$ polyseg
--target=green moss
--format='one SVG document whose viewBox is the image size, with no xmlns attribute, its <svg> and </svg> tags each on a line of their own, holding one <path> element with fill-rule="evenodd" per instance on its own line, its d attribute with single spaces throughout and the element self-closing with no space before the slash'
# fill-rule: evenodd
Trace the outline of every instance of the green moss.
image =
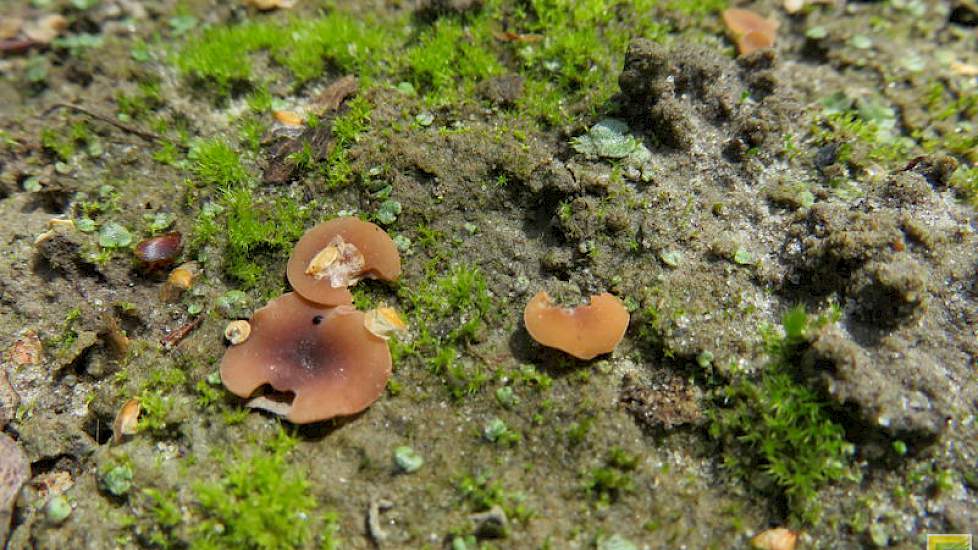
<svg viewBox="0 0 978 550">
<path fill-rule="evenodd" d="M 683 15 L 692 16 L 703 16 L 711 14 L 718 13 L 727 7 L 728 3 L 727 0 L 667 0 L 663 3 L 662 8 L 667 11 L 673 11 Z"/>
<path fill-rule="evenodd" d="M 800 307 L 787 312 L 783 320 L 784 335 L 765 329 L 764 334 L 771 360 L 756 378 L 742 376 L 736 379 L 720 393 L 723 406 L 711 411 L 710 435 L 724 443 L 724 465 L 745 479 L 757 480 L 759 475 L 768 479 L 787 499 L 791 512 L 801 521 L 816 522 L 820 513 L 816 493 L 822 485 L 850 477 L 849 463 L 855 448 L 845 440 L 844 428 L 832 420 L 824 402 L 816 392 L 796 381 L 792 365 L 812 326 L 838 319 L 835 311 L 817 319 L 810 319 Z"/>
<path fill-rule="evenodd" d="M 978 208 L 978 166 L 962 167 L 957 170 L 951 178 L 951 184 L 973 207 Z"/>
<path fill-rule="evenodd" d="M 520 32 L 541 37 L 538 42 L 527 44 L 516 41 L 508 45 L 522 66 L 522 71 L 527 77 L 526 92 L 520 102 L 521 109 L 531 116 L 553 124 L 567 123 L 576 113 L 594 113 L 618 91 L 617 82 L 622 60 L 629 40 L 639 36 L 659 41 L 665 40 L 669 27 L 650 15 L 656 3 L 651 0 L 530 0 L 526 9 L 507 13 L 503 7 L 497 9 L 512 19 Z"/>
<path fill-rule="evenodd" d="M 178 396 L 177 389 L 185 385 L 187 380 L 186 372 L 170 365 L 158 369 L 154 369 L 142 385 L 138 393 L 141 410 L 138 422 L 138 430 L 149 432 L 160 437 L 170 436 L 178 423 L 175 413 Z"/>
<path fill-rule="evenodd" d="M 485 18 L 468 25 L 456 18 L 440 18 L 430 27 L 421 32 L 417 44 L 406 52 L 407 78 L 418 90 L 426 94 L 429 101 L 436 105 L 448 103 L 460 97 L 471 95 L 475 84 L 489 76 L 500 73 L 502 68 L 489 46 L 493 39 Z"/>
<path fill-rule="evenodd" d="M 461 265 L 455 265 L 442 275 L 431 274 L 419 289 L 401 288 L 399 294 L 401 302 L 408 305 L 407 311 L 412 326 L 417 327 L 419 336 L 409 344 L 399 343 L 394 345 L 394 353 L 398 358 L 415 357 L 420 358 L 430 372 L 442 378 L 451 395 L 457 399 L 476 393 L 491 379 L 480 361 L 459 354 L 459 348 L 466 348 L 478 342 L 483 336 L 493 303 L 484 277 L 479 268 Z"/>
<path fill-rule="evenodd" d="M 58 160 L 67 161 L 76 153 L 79 146 L 84 146 L 94 143 L 94 137 L 88 124 L 84 122 L 78 122 L 71 125 L 66 132 L 64 128 L 43 128 L 40 138 L 42 147 L 48 152 L 54 155 Z"/>
<path fill-rule="evenodd" d="M 119 90 L 116 94 L 117 113 L 122 120 L 143 118 L 153 111 L 161 108 L 164 104 L 159 77 L 139 82 L 137 93 L 129 94 Z"/>
<path fill-rule="evenodd" d="M 150 543 L 161 548 L 169 548 L 173 546 L 173 529 L 180 525 L 183 518 L 178 505 L 176 493 L 150 488 L 146 488 L 141 492 L 146 499 L 147 508 L 153 520 L 151 531 L 147 537 Z"/>
<path fill-rule="evenodd" d="M 616 446 L 611 449 L 606 458 L 604 466 L 592 469 L 588 473 L 583 488 L 587 495 L 601 505 L 607 505 L 619 499 L 621 495 L 634 490 L 634 482 L 630 473 L 636 469 L 638 462 L 638 457 L 628 453 L 623 449 Z"/>
<path fill-rule="evenodd" d="M 297 441 L 280 429 L 278 436 L 267 444 L 266 448 L 246 457 L 239 456 L 225 462 L 220 480 L 193 483 L 193 492 L 198 501 L 197 512 L 202 516 L 193 529 L 194 536 L 189 545 L 192 549 L 234 548 L 271 550 L 302 547 L 312 539 L 312 517 L 318 504 L 310 493 L 310 484 L 302 473 L 285 460 Z"/>
<path fill-rule="evenodd" d="M 241 188 L 227 192 L 222 200 L 226 216 L 226 238 L 224 260 L 224 271 L 245 288 L 253 288 L 263 282 L 278 289 L 274 281 L 281 281 L 281 275 L 275 270 L 269 268 L 269 262 L 284 261 L 295 242 L 303 232 L 310 212 L 291 199 L 283 197 L 275 199 L 269 204 L 257 199 L 249 189 Z"/>
<path fill-rule="evenodd" d="M 479 472 L 474 474 L 465 476 L 459 481 L 458 486 L 460 492 L 473 511 L 479 512 L 488 510 L 495 506 L 500 506 L 506 514 L 507 518 L 522 522 L 526 522 L 534 514 L 525 504 L 525 496 L 521 493 L 508 490 L 497 480 L 492 479 L 492 474 L 484 472 Z"/>
<path fill-rule="evenodd" d="M 360 133 L 366 130 L 369 123 L 372 106 L 362 93 L 348 102 L 346 112 L 334 119 L 331 130 L 335 138 L 323 167 L 325 179 L 325 190 L 332 190 L 350 182 L 353 172 L 346 152 L 359 138 Z"/>
<path fill-rule="evenodd" d="M 234 86 L 249 82 L 252 78 L 251 55 L 259 51 L 267 51 L 274 62 L 288 70 L 298 85 L 320 76 L 328 66 L 343 74 L 370 74 L 369 65 L 365 62 L 378 58 L 390 40 L 383 28 L 335 11 L 320 18 L 305 20 L 296 19 L 284 24 L 265 22 L 248 22 L 238 25 L 209 28 L 186 44 L 176 57 L 176 65 L 187 76 L 216 85 L 220 95 L 228 95 Z"/>
<path fill-rule="evenodd" d="M 188 157 L 191 162 L 191 170 L 203 184 L 228 189 L 233 186 L 242 184 L 249 179 L 249 174 L 242 164 L 239 153 L 236 151 L 221 138 L 213 138 L 196 143 L 190 150 Z"/>
</svg>

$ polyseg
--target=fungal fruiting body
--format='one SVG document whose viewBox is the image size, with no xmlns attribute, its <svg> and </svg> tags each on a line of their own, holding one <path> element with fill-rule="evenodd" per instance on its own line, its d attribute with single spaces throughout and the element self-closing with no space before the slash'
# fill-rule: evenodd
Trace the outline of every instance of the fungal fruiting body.
<svg viewBox="0 0 978 550">
<path fill-rule="evenodd" d="M 374 402 L 383 392 L 392 369 L 391 356 L 386 342 L 366 329 L 365 314 L 348 305 L 328 307 L 309 302 L 295 293 L 287 293 L 273 300 L 256 312 L 250 321 L 251 333 L 247 340 L 228 348 L 220 365 L 221 379 L 227 389 L 241 397 L 253 399 L 249 406 L 270 410 L 297 424 L 309 423 L 360 412 Z M 268 384 L 278 395 L 256 395 L 256 391 Z M 293 394 L 291 401 L 284 398 Z"/>
<path fill-rule="evenodd" d="M 591 296 L 589 304 L 566 309 L 554 304 L 551 298 L 545 291 L 541 291 L 532 298 L 524 310 L 524 321 L 528 332 L 535 341 L 545 346 L 558 349 L 580 359 L 589 360 L 599 355 L 613 351 L 624 335 L 629 322 L 629 314 L 620 300 L 608 293 Z"/>
<path fill-rule="evenodd" d="M 728 8 L 722 14 L 723 20 L 736 42 L 739 54 L 746 55 L 756 50 L 773 46 L 779 24 L 776 20 L 766 18 L 750 10 L 735 8 Z"/>
<path fill-rule="evenodd" d="M 400 274 L 401 268 L 399 254 L 391 238 L 377 225 L 352 217 L 340 217 L 322 223 L 307 231 L 296 245 L 287 267 L 288 280 L 295 291 L 304 298 L 318 304 L 333 306 L 352 303 L 352 295 L 348 288 L 364 278 L 375 278 L 394 281 Z"/>
</svg>

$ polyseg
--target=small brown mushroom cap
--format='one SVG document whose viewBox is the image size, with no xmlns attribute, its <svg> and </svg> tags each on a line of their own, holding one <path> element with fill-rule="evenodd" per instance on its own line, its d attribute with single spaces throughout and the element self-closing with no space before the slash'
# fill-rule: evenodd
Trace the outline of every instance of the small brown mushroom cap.
<svg viewBox="0 0 978 550">
<path fill-rule="evenodd" d="M 384 390 L 392 369 L 391 356 L 386 342 L 370 333 L 364 326 L 364 314 L 350 306 L 326 307 L 308 302 L 295 293 L 287 293 L 273 300 L 256 312 L 250 321 L 251 335 L 246 341 L 228 348 L 221 362 L 220 371 L 222 381 L 228 390 L 241 397 L 250 397 L 266 383 L 279 392 L 290 392 L 295 394 L 290 406 L 282 410 L 289 421 L 299 424 L 314 422 L 360 412 L 376 400 Z"/>
<path fill-rule="evenodd" d="M 756 50 L 773 46 L 779 25 L 777 20 L 765 18 L 757 13 L 749 10 L 736 8 L 728 8 L 721 14 L 727 28 L 737 42 L 738 51 L 740 55 L 746 55 Z"/>
<path fill-rule="evenodd" d="M 374 224 L 352 217 L 340 217 L 322 223 L 307 231 L 296 245 L 287 267 L 287 277 L 294 290 L 304 298 L 316 303 L 330 306 L 352 303 L 352 296 L 348 288 L 364 277 L 395 280 L 401 273 L 400 256 L 392 240 L 383 229 Z M 337 243 L 354 245 L 354 255 L 362 255 L 362 266 L 358 265 L 347 281 L 338 284 L 330 277 L 318 277 L 310 273 L 311 263 L 332 245 Z M 345 261 L 341 252 L 336 262 Z"/>
<path fill-rule="evenodd" d="M 572 308 L 565 308 L 555 305 L 550 297 L 544 290 L 534 296 L 527 305 L 524 312 L 524 321 L 528 332 L 535 341 L 545 346 L 558 349 L 580 359 L 589 360 L 599 355 L 613 351 L 623 337 L 629 322 L 629 313 L 620 300 L 608 293 L 591 296 L 589 305 L 583 305 Z"/>
</svg>

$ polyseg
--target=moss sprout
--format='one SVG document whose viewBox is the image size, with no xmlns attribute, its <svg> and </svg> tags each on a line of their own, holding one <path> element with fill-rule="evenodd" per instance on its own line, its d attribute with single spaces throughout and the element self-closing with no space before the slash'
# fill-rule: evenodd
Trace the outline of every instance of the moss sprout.
<svg viewBox="0 0 978 550">
<path fill-rule="evenodd" d="M 761 471 L 786 498 L 794 515 L 803 521 L 815 522 L 820 514 L 816 493 L 822 485 L 852 477 L 849 465 L 854 449 L 853 445 L 846 441 L 844 428 L 833 420 L 822 398 L 815 391 L 797 381 L 793 369 L 799 347 L 803 346 L 812 327 L 837 318 L 834 311 L 816 319 L 810 318 L 800 306 L 787 312 L 783 319 L 783 335 L 769 329 L 763 332 L 771 359 L 756 378 L 744 377 L 735 380 L 721 392 L 724 406 L 713 411 L 710 434 L 724 444 L 724 465 L 745 479 L 755 477 Z"/>
</svg>

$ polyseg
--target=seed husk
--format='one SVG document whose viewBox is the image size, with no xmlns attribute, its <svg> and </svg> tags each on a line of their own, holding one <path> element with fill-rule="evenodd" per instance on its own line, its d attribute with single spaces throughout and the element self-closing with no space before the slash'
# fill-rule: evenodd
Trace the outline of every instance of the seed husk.
<svg viewBox="0 0 978 550">
<path fill-rule="evenodd" d="M 241 344 L 247 340 L 250 335 L 251 327 L 248 321 L 240 320 L 229 322 L 224 333 L 226 339 L 233 345 Z"/>
</svg>

